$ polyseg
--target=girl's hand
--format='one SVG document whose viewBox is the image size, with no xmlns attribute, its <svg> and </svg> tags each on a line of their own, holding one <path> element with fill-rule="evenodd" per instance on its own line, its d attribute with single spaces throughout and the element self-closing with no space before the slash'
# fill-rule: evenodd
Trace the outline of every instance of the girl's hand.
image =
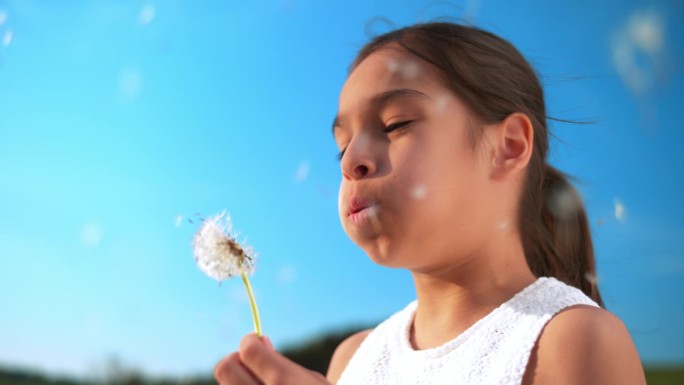
<svg viewBox="0 0 684 385">
<path fill-rule="evenodd" d="M 260 338 L 252 333 L 243 338 L 238 352 L 234 352 L 223 358 L 215 367 L 214 376 L 219 385 L 251 385 L 255 384 L 274 385 L 331 385 L 321 374 L 302 367 L 298 365 L 276 352 L 269 340 L 265 337 Z"/>
</svg>

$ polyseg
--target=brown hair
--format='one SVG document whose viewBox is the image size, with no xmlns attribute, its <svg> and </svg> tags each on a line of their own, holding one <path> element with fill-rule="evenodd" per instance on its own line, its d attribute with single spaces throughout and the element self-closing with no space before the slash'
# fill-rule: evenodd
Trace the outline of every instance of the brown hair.
<svg viewBox="0 0 684 385">
<path fill-rule="evenodd" d="M 372 53 L 391 44 L 435 66 L 441 73 L 446 84 L 466 105 L 477 120 L 486 124 L 500 122 L 514 112 L 524 113 L 531 120 L 534 130 L 534 148 L 526 174 L 526 180 L 519 208 L 518 222 L 528 266 L 536 276 L 552 276 L 580 289 L 599 304 L 603 305 L 597 286 L 594 254 L 587 216 L 580 196 L 564 174 L 547 163 L 548 141 L 547 119 L 542 86 L 533 69 L 517 49 L 507 41 L 491 33 L 474 27 L 442 22 L 414 25 L 389 32 L 375 38 L 362 48 L 352 65 L 352 69 Z M 474 126 L 471 136 L 474 145 L 478 144 L 483 132 Z"/>
</svg>

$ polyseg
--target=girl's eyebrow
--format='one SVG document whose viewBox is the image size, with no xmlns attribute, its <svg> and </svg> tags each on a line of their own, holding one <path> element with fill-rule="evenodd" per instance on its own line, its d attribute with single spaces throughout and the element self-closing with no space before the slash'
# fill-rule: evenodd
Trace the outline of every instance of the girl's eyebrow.
<svg viewBox="0 0 684 385">
<path fill-rule="evenodd" d="M 397 98 L 409 98 L 421 100 L 430 100 L 430 97 L 425 93 L 412 89 L 403 88 L 399 89 L 394 89 L 383 92 L 370 98 L 370 104 L 377 108 L 382 106 Z M 346 118 L 344 115 L 336 115 L 333 121 L 332 128 L 333 137 L 337 128 L 343 125 Z"/>
</svg>

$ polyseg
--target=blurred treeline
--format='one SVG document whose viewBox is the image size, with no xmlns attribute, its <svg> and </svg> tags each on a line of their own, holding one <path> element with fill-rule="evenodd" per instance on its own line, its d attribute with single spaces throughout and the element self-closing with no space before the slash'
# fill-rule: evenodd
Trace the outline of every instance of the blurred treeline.
<svg viewBox="0 0 684 385">
<path fill-rule="evenodd" d="M 0 385 L 217 385 L 208 373 L 206 377 L 175 379 L 158 379 L 150 378 L 139 372 L 114 363 L 97 379 L 82 379 L 58 378 L 25 370 L 0 367 Z M 329 361 L 337 345 L 348 336 L 366 327 L 356 327 L 340 331 L 324 334 L 296 346 L 285 347 L 279 351 L 292 360 L 310 369 L 325 374 L 327 370 Z M 645 368 L 648 385 L 684 385 L 684 365 L 676 368 Z"/>
</svg>

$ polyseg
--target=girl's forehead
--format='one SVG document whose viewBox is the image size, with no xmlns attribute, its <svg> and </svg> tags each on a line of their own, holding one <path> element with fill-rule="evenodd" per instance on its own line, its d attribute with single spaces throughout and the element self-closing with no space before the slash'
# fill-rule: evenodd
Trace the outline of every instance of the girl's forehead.
<svg viewBox="0 0 684 385">
<path fill-rule="evenodd" d="M 415 89 L 424 93 L 428 93 L 432 91 L 443 91 L 444 86 L 440 80 L 439 72 L 430 64 L 396 47 L 388 47 L 376 51 L 360 62 L 347 78 L 340 95 L 340 107 L 345 104 L 373 97 L 376 94 L 399 88 Z"/>
</svg>

